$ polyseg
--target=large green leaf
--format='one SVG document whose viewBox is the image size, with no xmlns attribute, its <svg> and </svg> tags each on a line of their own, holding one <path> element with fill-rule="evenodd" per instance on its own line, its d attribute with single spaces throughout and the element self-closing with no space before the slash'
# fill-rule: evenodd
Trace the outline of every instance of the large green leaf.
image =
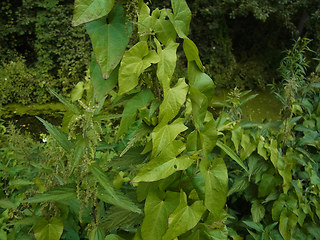
<svg viewBox="0 0 320 240">
<path fill-rule="evenodd" d="M 216 128 L 216 124 L 214 120 L 209 121 L 204 127 L 203 131 L 200 132 L 200 139 L 204 156 L 207 157 L 207 156 L 213 149 L 216 145 L 217 140 L 218 136 L 218 133 Z"/>
<path fill-rule="evenodd" d="M 179 202 L 179 194 L 172 192 L 166 192 L 166 195 L 158 191 L 153 191 L 148 194 L 145 204 L 145 217 L 142 224 L 141 228 L 141 232 L 143 239 L 161 240 L 163 235 L 167 229 L 168 225 L 168 218 L 174 209 L 178 206 Z"/>
<path fill-rule="evenodd" d="M 153 96 L 153 95 L 150 89 L 145 89 L 147 90 L 142 90 L 142 91 L 135 95 L 129 100 L 125 103 L 120 124 L 119 130 L 117 134 L 117 138 L 118 138 L 129 129 L 130 126 L 135 122 L 136 118 L 137 110 L 143 107 L 146 107 L 148 103 L 152 100 Z"/>
<path fill-rule="evenodd" d="M 60 146 L 64 148 L 66 152 L 70 153 L 73 148 L 73 144 L 70 140 L 69 142 L 67 135 L 58 128 L 49 123 L 43 119 L 39 117 L 36 116 L 36 118 L 40 121 L 41 121 L 48 131 L 55 139 L 59 144 Z"/>
<path fill-rule="evenodd" d="M 193 41 L 188 38 L 185 38 L 183 42 L 183 49 L 185 54 L 188 61 L 189 62 L 195 61 L 196 66 L 197 66 L 202 73 L 204 70 L 202 63 L 199 56 L 199 52 L 197 47 Z"/>
<path fill-rule="evenodd" d="M 187 197 L 185 193 L 181 191 L 180 196 L 180 202 L 178 206 L 174 211 L 169 217 L 169 226 L 165 234 L 162 239 L 165 240 L 170 240 L 174 239 L 182 234 L 195 227 L 198 222 L 200 221 L 201 217 L 205 211 L 206 209 L 203 205 L 203 201 L 196 201 L 190 206 L 188 206 L 187 201 Z"/>
<path fill-rule="evenodd" d="M 206 114 L 207 113 L 208 101 L 205 95 L 201 93 L 198 89 L 192 86 L 190 86 L 189 96 L 191 101 L 192 107 L 192 111 L 194 124 L 197 129 L 202 130 L 203 130 L 204 126 L 203 125 Z"/>
<path fill-rule="evenodd" d="M 257 223 L 261 221 L 265 215 L 265 209 L 262 204 L 261 204 L 256 200 L 254 200 L 251 207 L 251 212 L 253 221 Z"/>
<path fill-rule="evenodd" d="M 213 159 L 212 164 L 207 158 L 203 158 L 200 163 L 200 171 L 204 178 L 205 182 L 205 205 L 210 212 L 215 216 L 219 216 L 225 205 L 227 197 L 228 185 L 228 175 L 226 166 L 222 158 L 217 158 Z"/>
<path fill-rule="evenodd" d="M 86 25 L 88 33 L 91 39 L 93 48 L 97 63 L 99 64 L 103 78 L 108 79 L 111 73 L 116 67 L 119 63 L 124 53 L 128 43 L 129 42 L 128 31 L 126 27 L 124 14 L 123 12 L 123 8 L 119 6 L 115 6 L 108 16 L 109 17 L 104 17 L 91 22 Z"/>
<path fill-rule="evenodd" d="M 191 20 L 191 12 L 185 0 L 171 0 L 172 9 L 174 14 L 168 14 L 169 18 L 173 25 L 176 31 L 180 38 L 186 38 L 189 33 L 189 27 Z"/>
<path fill-rule="evenodd" d="M 151 182 L 166 178 L 171 175 L 177 171 L 186 169 L 195 161 L 187 156 L 175 157 L 179 154 L 185 149 L 185 144 L 180 141 L 175 141 L 168 145 L 167 144 L 165 151 L 162 151 L 158 156 L 154 158 L 149 162 L 141 168 L 137 175 L 133 180 L 135 182 Z"/>
<path fill-rule="evenodd" d="M 114 4 L 114 0 L 75 0 L 74 7 L 74 13 L 72 23 L 73 27 L 87 22 L 92 21 L 107 15 L 112 9 Z"/>
<path fill-rule="evenodd" d="M 187 128 L 184 124 L 183 125 L 184 119 L 180 118 L 178 119 L 177 119 L 173 122 L 171 124 L 167 125 L 160 124 L 155 127 L 151 135 L 152 135 L 152 145 L 153 143 L 152 156 L 154 157 L 156 156 L 164 149 L 176 138 L 178 134 L 188 129 Z"/>
<path fill-rule="evenodd" d="M 98 192 L 97 197 L 106 202 L 125 209 L 132 211 L 132 212 L 141 213 L 141 210 L 127 197 L 121 192 L 114 189 L 112 183 L 108 178 L 101 168 L 97 165 L 93 164 L 89 166 L 90 173 L 91 172 L 92 173 L 94 177 L 100 184 L 103 188 L 104 189 L 98 189 Z"/>
<path fill-rule="evenodd" d="M 90 233 L 89 236 L 89 240 L 104 240 L 104 234 L 103 230 L 99 227 L 95 227 Z"/>
<path fill-rule="evenodd" d="M 90 71 L 91 81 L 93 88 L 94 96 L 97 102 L 101 101 L 117 84 L 118 79 L 119 65 L 113 70 L 108 79 L 104 79 L 101 72 L 100 67 L 97 62 L 94 54 L 92 54 L 90 67 Z"/>
<path fill-rule="evenodd" d="M 57 218 L 52 217 L 48 222 L 46 219 L 42 218 L 37 222 L 33 228 L 34 233 L 35 237 L 36 240 L 59 240 L 63 232 L 63 221 Z"/>
<path fill-rule="evenodd" d="M 279 229 L 279 230 L 284 240 L 290 240 L 293 233 L 298 220 L 298 217 L 293 213 L 292 212 L 285 209 L 281 212 L 280 218 Z"/>
<path fill-rule="evenodd" d="M 251 139 L 249 134 L 243 133 L 242 135 L 241 142 L 242 143 L 240 143 L 243 149 L 240 154 L 240 157 L 242 161 L 246 160 L 256 148 L 256 146 L 255 142 Z"/>
<path fill-rule="evenodd" d="M 165 92 L 170 88 L 170 82 L 176 66 L 177 57 L 176 52 L 179 45 L 179 44 L 172 41 L 169 42 L 168 46 L 166 46 L 163 50 L 159 42 L 155 39 L 155 41 L 157 45 L 157 50 L 160 60 L 158 63 L 157 70 L 157 76 Z"/>
<path fill-rule="evenodd" d="M 152 63 L 156 63 L 160 61 L 158 54 L 153 50 L 149 51 L 147 41 L 140 41 L 124 54 L 120 67 L 119 72 L 119 77 L 118 81 L 119 85 L 119 95 L 126 93 L 135 88 L 138 84 L 139 77 L 144 70 L 149 67 Z"/>
<path fill-rule="evenodd" d="M 110 234 L 106 236 L 104 240 L 125 240 L 125 239 L 115 234 Z"/>
<path fill-rule="evenodd" d="M 150 28 L 151 26 L 156 34 L 156 36 L 160 42 L 166 46 L 170 45 L 172 41 L 173 42 L 176 42 L 176 32 L 175 28 L 170 20 L 166 20 L 166 19 L 168 15 L 168 11 L 167 9 L 159 10 L 160 14 L 157 14 L 157 9 L 153 11 L 152 16 L 152 20 L 149 22 L 151 23 Z"/>
<path fill-rule="evenodd" d="M 171 88 L 164 92 L 164 99 L 160 106 L 159 116 L 159 120 L 160 124 L 165 124 L 172 120 L 178 113 L 182 105 L 184 104 L 188 90 L 188 86 L 185 82 L 184 78 L 180 78 L 177 83 L 173 88 Z"/>
</svg>

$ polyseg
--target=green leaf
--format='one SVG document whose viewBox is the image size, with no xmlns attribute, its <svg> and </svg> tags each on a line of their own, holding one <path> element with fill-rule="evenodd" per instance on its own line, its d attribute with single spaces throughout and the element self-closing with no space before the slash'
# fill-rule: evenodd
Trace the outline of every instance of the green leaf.
<svg viewBox="0 0 320 240">
<path fill-rule="evenodd" d="M 117 139 L 124 133 L 128 130 L 131 125 L 135 122 L 136 118 L 137 110 L 141 108 L 146 107 L 148 103 L 152 100 L 153 96 L 153 95 L 150 89 L 146 89 L 139 92 L 139 93 L 135 95 L 126 102 L 124 106 L 124 110 L 123 111 L 119 129 L 117 135 Z"/>
<path fill-rule="evenodd" d="M 173 25 L 176 31 L 180 38 L 186 38 L 189 33 L 189 27 L 191 20 L 191 12 L 185 0 L 171 0 L 171 3 L 174 14 L 168 14 L 169 18 Z"/>
<path fill-rule="evenodd" d="M 23 201 L 25 202 L 32 203 L 36 203 L 52 201 L 64 201 L 69 200 L 76 199 L 76 191 L 73 187 L 65 186 L 60 186 L 41 194 L 37 194 L 34 196 L 26 200 Z"/>
<path fill-rule="evenodd" d="M 110 234 L 106 236 L 104 240 L 125 240 L 125 239 L 115 234 Z"/>
<path fill-rule="evenodd" d="M 190 86 L 190 91 L 189 96 L 191 101 L 192 107 L 192 111 L 194 124 L 197 129 L 202 130 L 203 130 L 204 127 L 203 124 L 206 114 L 207 114 L 208 100 L 205 95 L 200 92 L 199 90 L 192 86 Z"/>
<path fill-rule="evenodd" d="M 167 91 L 164 92 L 164 99 L 160 106 L 159 115 L 159 120 L 160 124 L 165 124 L 172 120 L 178 113 L 182 105 L 184 104 L 188 90 L 188 86 L 185 82 L 184 78 L 180 78 L 175 86 Z"/>
<path fill-rule="evenodd" d="M 292 212 L 285 209 L 281 212 L 279 226 L 279 229 L 280 233 L 284 239 L 285 240 L 290 240 L 293 233 L 298 220 L 298 217 L 293 213 Z"/>
<path fill-rule="evenodd" d="M 84 91 L 84 82 L 81 81 L 76 84 L 76 85 L 73 89 L 71 93 L 71 98 L 72 102 L 74 102 L 81 99 Z"/>
<path fill-rule="evenodd" d="M 90 173 L 91 172 L 92 173 L 94 177 L 100 184 L 104 189 L 99 189 L 98 192 L 97 197 L 106 202 L 125 209 L 132 211 L 132 212 L 141 213 L 141 210 L 127 197 L 121 192 L 114 189 L 112 183 L 108 178 L 106 175 L 98 165 L 94 164 L 93 164 L 89 166 Z"/>
<path fill-rule="evenodd" d="M 168 125 L 164 125 L 160 124 L 155 127 L 151 135 L 152 135 L 152 145 L 153 143 L 152 156 L 154 157 L 156 156 L 164 149 L 176 138 L 178 134 L 188 129 L 187 128 L 184 124 L 183 125 L 184 119 L 180 118 L 178 119 L 177 119 L 172 123 Z"/>
<path fill-rule="evenodd" d="M 88 139 L 83 137 L 84 136 L 79 135 L 78 137 L 77 135 L 77 141 L 76 139 L 75 147 L 73 155 L 73 162 L 72 167 L 70 171 L 70 175 L 72 174 L 74 170 L 79 164 L 81 158 L 85 150 L 88 145 Z"/>
<path fill-rule="evenodd" d="M 69 141 L 67 135 L 64 133 L 59 129 L 41 118 L 36 116 L 36 118 L 40 121 L 41 121 L 48 131 L 55 139 L 59 144 L 60 146 L 64 148 L 66 152 L 70 153 L 73 148 L 73 145 L 71 141 Z"/>
<path fill-rule="evenodd" d="M 204 69 L 201 61 L 199 56 L 199 52 L 197 47 L 193 41 L 188 38 L 185 38 L 183 42 L 183 49 L 185 54 L 188 61 L 189 62 L 195 61 L 196 65 L 202 73 L 204 70 Z"/>
<path fill-rule="evenodd" d="M 273 203 L 272 212 L 272 218 L 274 221 L 278 221 L 281 213 L 284 208 L 285 208 L 286 204 L 285 199 L 286 199 L 286 195 L 285 194 L 281 194 L 277 200 Z"/>
<path fill-rule="evenodd" d="M 157 46 L 157 50 L 160 60 L 159 60 L 156 73 L 160 83 L 165 92 L 170 88 L 170 84 L 176 65 L 177 57 L 176 52 L 179 45 L 179 44 L 172 41 L 170 41 L 168 45 L 162 50 L 162 48 L 159 42 L 158 42 L 156 38 L 155 41 Z"/>
<path fill-rule="evenodd" d="M 169 226 L 165 234 L 162 239 L 165 240 L 171 240 L 193 228 L 194 228 L 201 218 L 206 209 L 203 205 L 203 201 L 198 201 L 194 202 L 191 206 L 188 206 L 187 201 L 187 197 L 185 193 L 181 191 L 180 196 L 180 202 L 178 206 L 174 211 L 169 217 Z"/>
<path fill-rule="evenodd" d="M 68 100 L 61 96 L 57 93 L 51 89 L 49 87 L 49 92 L 55 96 L 56 97 L 57 97 L 60 102 L 66 106 L 67 110 L 72 111 L 74 114 L 79 115 L 81 114 L 79 113 L 81 113 L 79 108 L 75 105 L 74 104 L 69 102 Z"/>
<path fill-rule="evenodd" d="M 122 6 L 115 6 L 108 16 L 99 19 L 91 22 L 86 25 L 88 33 L 91 39 L 93 48 L 97 63 L 99 64 L 102 75 L 104 79 L 108 79 L 110 75 L 119 63 L 124 53 L 128 43 L 129 42 L 128 31 L 126 27 L 124 14 Z"/>
<path fill-rule="evenodd" d="M 213 120 L 209 121 L 204 127 L 203 131 L 200 132 L 200 139 L 204 155 L 206 157 L 208 156 L 216 145 L 216 144 L 218 137 L 218 133 L 216 127 L 215 121 Z"/>
<path fill-rule="evenodd" d="M 92 54 L 90 67 L 90 71 L 91 81 L 93 88 L 94 96 L 97 102 L 101 101 L 117 84 L 118 81 L 119 65 L 114 69 L 107 80 L 106 81 L 103 77 L 99 66 L 94 55 L 95 54 Z"/>
<path fill-rule="evenodd" d="M 179 202 L 179 194 L 167 191 L 165 195 L 158 191 L 153 191 L 148 194 L 145 204 L 145 217 L 142 224 L 141 229 L 141 234 L 143 239 L 161 240 L 163 235 L 167 229 L 168 225 L 168 218 L 174 209 L 178 206 Z"/>
<path fill-rule="evenodd" d="M 8 209 L 12 209 L 10 208 L 14 209 L 18 207 L 19 205 L 19 203 L 15 203 L 12 201 L 8 199 L 0 199 L 0 208 Z"/>
<path fill-rule="evenodd" d="M 270 151 L 271 156 L 270 157 L 271 161 L 276 169 L 278 168 L 278 164 L 277 164 L 278 162 L 279 154 L 277 140 L 273 139 L 272 139 L 270 144 L 271 145 L 267 147 Z"/>
<path fill-rule="evenodd" d="M 157 8 L 152 14 L 152 20 L 148 22 L 150 22 L 149 27 L 153 28 L 154 32 L 156 33 L 156 37 L 158 38 L 160 42 L 166 46 L 168 46 L 172 42 L 176 42 L 176 32 L 175 28 L 170 20 L 166 20 L 166 19 L 168 15 L 168 10 L 166 9 L 160 10 L 160 16 L 156 16 L 159 14 L 155 14 L 153 13 L 157 11 Z"/>
<path fill-rule="evenodd" d="M 152 63 L 156 63 L 160 60 L 158 55 L 154 50 L 150 51 L 148 49 L 148 45 L 146 41 L 139 42 L 124 54 L 120 67 L 119 72 L 119 95 L 126 93 L 135 88 L 138 84 L 139 77 L 144 70 L 149 67 Z"/>
<path fill-rule="evenodd" d="M 102 17 L 107 15 L 111 10 L 112 9 L 114 4 L 114 0 L 75 0 L 74 7 L 74 13 L 72 23 L 73 26 L 76 26 Z"/>
<path fill-rule="evenodd" d="M 247 172 L 248 172 L 247 168 L 246 167 L 239 157 L 232 151 L 232 149 L 220 141 L 218 140 L 216 144 L 219 147 L 230 157 L 237 163 Z"/>
<path fill-rule="evenodd" d="M 96 227 L 90 232 L 89 236 L 89 240 L 104 240 L 104 234 L 101 228 L 100 227 Z"/>
<path fill-rule="evenodd" d="M 261 221 L 265 215 L 265 209 L 262 204 L 261 205 L 258 201 L 254 200 L 251 207 L 251 212 L 253 221 L 257 223 Z"/>
<path fill-rule="evenodd" d="M 239 145 L 241 140 L 242 132 L 243 134 L 243 129 L 239 126 L 235 128 L 232 131 L 232 135 L 231 139 L 235 147 L 236 153 L 238 153 Z"/>
<path fill-rule="evenodd" d="M 205 182 L 205 205 L 210 212 L 215 216 L 219 215 L 225 206 L 227 197 L 228 185 L 228 175 L 226 166 L 222 158 L 217 158 L 213 159 L 211 165 L 209 159 L 203 158 L 200 163 L 200 171 L 204 178 Z"/>
<path fill-rule="evenodd" d="M 187 156 L 175 157 L 178 155 L 185 149 L 185 145 L 180 141 L 175 141 L 168 145 L 167 144 L 165 151 L 162 151 L 158 156 L 154 158 L 149 162 L 141 168 L 137 175 L 133 180 L 133 182 L 151 182 L 166 178 L 167 177 L 178 171 L 186 169 L 195 161 Z"/>
<path fill-rule="evenodd" d="M 33 228 L 34 233 L 35 237 L 36 240 L 59 240 L 63 232 L 63 221 L 57 218 L 53 217 L 48 222 L 46 219 L 42 218 L 37 222 Z"/>
<path fill-rule="evenodd" d="M 246 160 L 256 148 L 256 145 L 254 141 L 250 139 L 250 135 L 243 133 L 242 136 L 241 141 L 241 145 L 243 149 L 241 152 L 240 156 L 242 161 Z"/>
</svg>

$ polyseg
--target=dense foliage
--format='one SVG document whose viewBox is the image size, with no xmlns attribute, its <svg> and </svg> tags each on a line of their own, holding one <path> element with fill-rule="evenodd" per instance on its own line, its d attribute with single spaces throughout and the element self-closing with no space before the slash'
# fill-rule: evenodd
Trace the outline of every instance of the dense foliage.
<svg viewBox="0 0 320 240">
<path fill-rule="evenodd" d="M 123 7 L 110 0 L 96 0 L 90 3 L 84 0 L 76 0 L 73 18 L 73 25 L 85 24 L 92 43 L 93 52 L 89 71 L 86 77 L 75 86 L 68 100 L 50 88 L 50 93 L 67 107 L 61 129 L 38 117 L 51 135 L 42 137 L 44 142 L 36 143 L 27 136 L 20 135 L 11 125 L 7 128 L 1 125 L 0 201 L 1 239 L 34 239 L 38 240 L 79 239 L 101 240 L 124 239 L 179 239 L 183 240 L 228 239 L 285 239 L 315 239 L 319 236 L 320 202 L 319 187 L 320 135 L 319 66 L 311 74 L 306 55 L 313 53 L 308 47 L 310 40 L 303 38 L 297 40 L 281 62 L 282 88 L 272 87 L 284 105 L 282 122 L 253 123 L 241 121 L 241 105 L 253 97 L 235 88 L 223 105 L 224 109 L 218 113 L 212 106 L 212 99 L 215 89 L 214 81 L 204 71 L 197 46 L 189 37 L 191 13 L 185 0 L 171 0 L 171 8 L 151 9 L 142 1 L 131 10 L 138 14 L 130 16 L 131 22 L 125 16 Z M 176 69 L 176 65 L 187 62 L 187 73 L 182 77 Z"/>
</svg>

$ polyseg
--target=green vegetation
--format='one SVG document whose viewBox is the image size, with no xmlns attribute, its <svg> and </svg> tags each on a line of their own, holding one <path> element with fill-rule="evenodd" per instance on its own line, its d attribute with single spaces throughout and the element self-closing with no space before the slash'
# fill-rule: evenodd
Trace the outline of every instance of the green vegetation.
<svg viewBox="0 0 320 240">
<path fill-rule="evenodd" d="M 279 69 L 282 80 L 271 87 L 284 106 L 281 112 L 282 121 L 257 123 L 244 119 L 243 105 L 257 96 L 235 87 L 225 100 L 218 102 L 214 99 L 215 85 L 203 66 L 198 49 L 190 34 L 191 12 L 185 0 L 171 0 L 171 7 L 151 10 L 143 1 L 124 2 L 124 7 L 112 0 L 76 0 L 72 22 L 74 26 L 85 25 L 91 40 L 93 51 L 89 71 L 74 87 L 67 98 L 50 87 L 49 93 L 58 99 L 66 109 L 61 126 L 56 126 L 40 117 L 36 117 L 46 128 L 49 134 L 41 136 L 41 142 L 36 142 L 28 135 L 22 134 L 11 124 L 0 123 L 0 238 L 5 240 L 22 239 L 51 240 L 68 239 L 110 240 L 115 239 L 150 240 L 170 240 L 243 239 L 266 240 L 317 239 L 320 234 L 320 180 L 319 176 L 320 150 L 320 111 L 319 90 L 320 86 L 319 65 L 314 66 L 307 61 L 307 54 L 317 57 L 309 48 L 310 40 L 306 38 L 299 38 L 283 58 Z M 257 17 L 265 19 L 267 16 L 262 7 Z M 186 73 L 181 73 L 180 66 L 186 63 Z"/>
</svg>

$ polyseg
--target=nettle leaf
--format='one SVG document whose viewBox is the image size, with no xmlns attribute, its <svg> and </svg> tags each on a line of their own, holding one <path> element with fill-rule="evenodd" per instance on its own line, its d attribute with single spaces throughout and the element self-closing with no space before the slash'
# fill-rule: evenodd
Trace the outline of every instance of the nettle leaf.
<svg viewBox="0 0 320 240">
<path fill-rule="evenodd" d="M 185 82 L 184 78 L 180 78 L 175 86 L 164 93 L 164 99 L 160 106 L 159 115 L 159 120 L 160 124 L 165 124 L 172 120 L 178 113 L 182 105 L 184 104 L 188 90 L 188 86 Z"/>
<path fill-rule="evenodd" d="M 258 201 L 254 200 L 251 207 L 251 212 L 253 221 L 257 223 L 261 221 L 263 218 L 265 214 L 265 209 L 262 204 L 261 205 Z"/>
<path fill-rule="evenodd" d="M 64 148 L 66 152 L 70 153 L 73 148 L 74 147 L 72 142 L 68 140 L 67 134 L 66 134 L 59 129 L 48 122 L 41 118 L 36 116 L 36 118 L 40 121 L 41 121 L 48 131 L 54 138 L 59 144 L 60 146 Z"/>
<path fill-rule="evenodd" d="M 132 212 L 141 213 L 141 210 L 127 197 L 121 192 L 114 189 L 112 183 L 108 178 L 101 168 L 97 165 L 93 164 L 89 166 L 90 173 L 91 172 L 92 173 L 94 177 L 99 183 L 103 188 L 104 189 L 99 189 L 98 192 L 97 197 L 106 202 L 122 208 L 125 209 L 132 211 Z"/>
<path fill-rule="evenodd" d="M 141 168 L 137 175 L 133 180 L 133 182 L 151 182 L 166 178 L 167 177 L 178 171 L 186 169 L 195 161 L 187 156 L 175 157 L 185 150 L 185 146 L 183 142 L 179 141 L 175 141 L 168 145 L 167 144 L 165 151 L 162 151 L 158 156 L 154 158 L 149 162 Z"/>
<path fill-rule="evenodd" d="M 48 191 L 44 193 L 38 194 L 26 200 L 23 201 L 25 202 L 32 203 L 36 203 L 52 201 L 64 201 L 69 200 L 76 199 L 76 192 L 75 188 L 68 186 L 61 186 L 54 189 Z"/>
<path fill-rule="evenodd" d="M 143 239 L 148 239 L 161 240 L 163 235 L 167 229 L 168 225 L 168 217 L 179 204 L 179 193 L 176 193 L 167 191 L 165 195 L 158 191 L 153 191 L 148 194 L 145 204 L 145 211 L 144 209 L 145 216 L 141 228 L 141 234 Z"/>
<path fill-rule="evenodd" d="M 104 234 L 103 230 L 99 227 L 95 227 L 90 233 L 89 236 L 89 240 L 105 240 L 104 238 Z"/>
<path fill-rule="evenodd" d="M 155 39 L 155 40 L 157 47 L 157 51 L 160 59 L 158 63 L 157 69 L 157 73 L 156 73 L 161 85 L 165 92 L 170 88 L 170 84 L 176 65 L 177 57 L 176 52 L 179 45 L 179 44 L 172 41 L 169 42 L 168 46 L 166 46 L 163 50 L 157 39 Z"/>
<path fill-rule="evenodd" d="M 204 178 L 205 182 L 205 205 L 210 212 L 215 216 L 218 216 L 224 208 L 226 202 L 228 187 L 228 175 L 226 166 L 222 158 L 213 159 L 212 164 L 207 158 L 203 158 L 200 163 L 200 171 Z"/>
<path fill-rule="evenodd" d="M 135 88 L 138 84 L 139 77 L 144 70 L 149 67 L 153 63 L 158 63 L 160 59 L 157 53 L 153 50 L 149 51 L 147 41 L 140 41 L 124 54 L 120 67 L 119 72 L 119 95 L 126 93 Z"/>
<path fill-rule="evenodd" d="M 118 79 L 119 65 L 114 69 L 107 80 L 103 78 L 100 68 L 100 67 L 97 62 L 94 54 L 92 54 L 90 68 L 91 83 L 92 83 L 94 95 L 95 98 L 98 102 L 102 100 L 117 84 Z"/>
<path fill-rule="evenodd" d="M 189 27 L 191 20 L 191 12 L 185 0 L 171 0 L 172 9 L 174 14 L 172 14 L 172 13 L 168 15 L 170 20 L 172 23 L 176 31 L 180 38 L 186 38 L 189 33 Z"/>
<path fill-rule="evenodd" d="M 123 111 L 121 120 L 119 130 L 117 134 L 117 139 L 124 133 L 128 130 L 131 125 L 135 122 L 138 109 L 139 109 L 148 105 L 148 103 L 152 100 L 153 96 L 153 94 L 150 89 L 146 89 L 133 96 L 127 103 L 125 103 L 124 109 Z"/>
<path fill-rule="evenodd" d="M 201 72 L 205 71 L 204 70 L 202 63 L 199 56 L 199 52 L 197 47 L 193 41 L 188 38 L 185 38 L 183 42 L 183 49 L 185 54 L 188 61 L 189 62 L 195 61 L 196 65 Z"/>
<path fill-rule="evenodd" d="M 112 9 L 114 5 L 114 0 L 75 0 L 74 7 L 74 12 L 73 16 L 72 23 L 73 26 L 77 26 L 83 23 L 89 22 L 97 19 L 107 15 Z"/>
<path fill-rule="evenodd" d="M 63 232 L 63 221 L 57 218 L 53 217 L 48 222 L 46 219 L 42 218 L 34 225 L 33 229 L 35 237 L 36 240 L 59 240 Z"/>
<path fill-rule="evenodd" d="M 187 201 L 187 197 L 185 193 L 181 191 L 180 196 L 180 202 L 178 206 L 174 211 L 169 217 L 169 226 L 165 234 L 162 239 L 165 240 L 170 240 L 174 239 L 182 234 L 195 227 L 199 221 L 200 221 L 201 217 L 206 210 L 206 209 L 203 205 L 203 201 L 196 201 L 190 206 L 188 206 Z"/>
<path fill-rule="evenodd" d="M 179 118 L 175 120 L 175 121 L 168 125 L 166 123 L 165 125 L 161 124 L 157 125 L 154 129 L 151 135 L 152 137 L 152 142 L 153 146 L 152 151 L 152 156 L 154 157 L 156 156 L 171 143 L 172 143 L 174 139 L 178 136 L 178 134 L 188 129 L 187 128 L 184 124 L 184 119 L 180 118 Z"/>
<path fill-rule="evenodd" d="M 116 67 L 119 63 L 124 53 L 126 48 L 129 41 L 128 32 L 126 26 L 123 8 L 120 6 L 115 6 L 108 16 L 99 19 L 86 24 L 86 28 L 89 35 L 91 39 L 92 45 L 96 60 L 100 67 L 101 72 L 104 79 L 108 79 L 111 73 Z"/>
</svg>

